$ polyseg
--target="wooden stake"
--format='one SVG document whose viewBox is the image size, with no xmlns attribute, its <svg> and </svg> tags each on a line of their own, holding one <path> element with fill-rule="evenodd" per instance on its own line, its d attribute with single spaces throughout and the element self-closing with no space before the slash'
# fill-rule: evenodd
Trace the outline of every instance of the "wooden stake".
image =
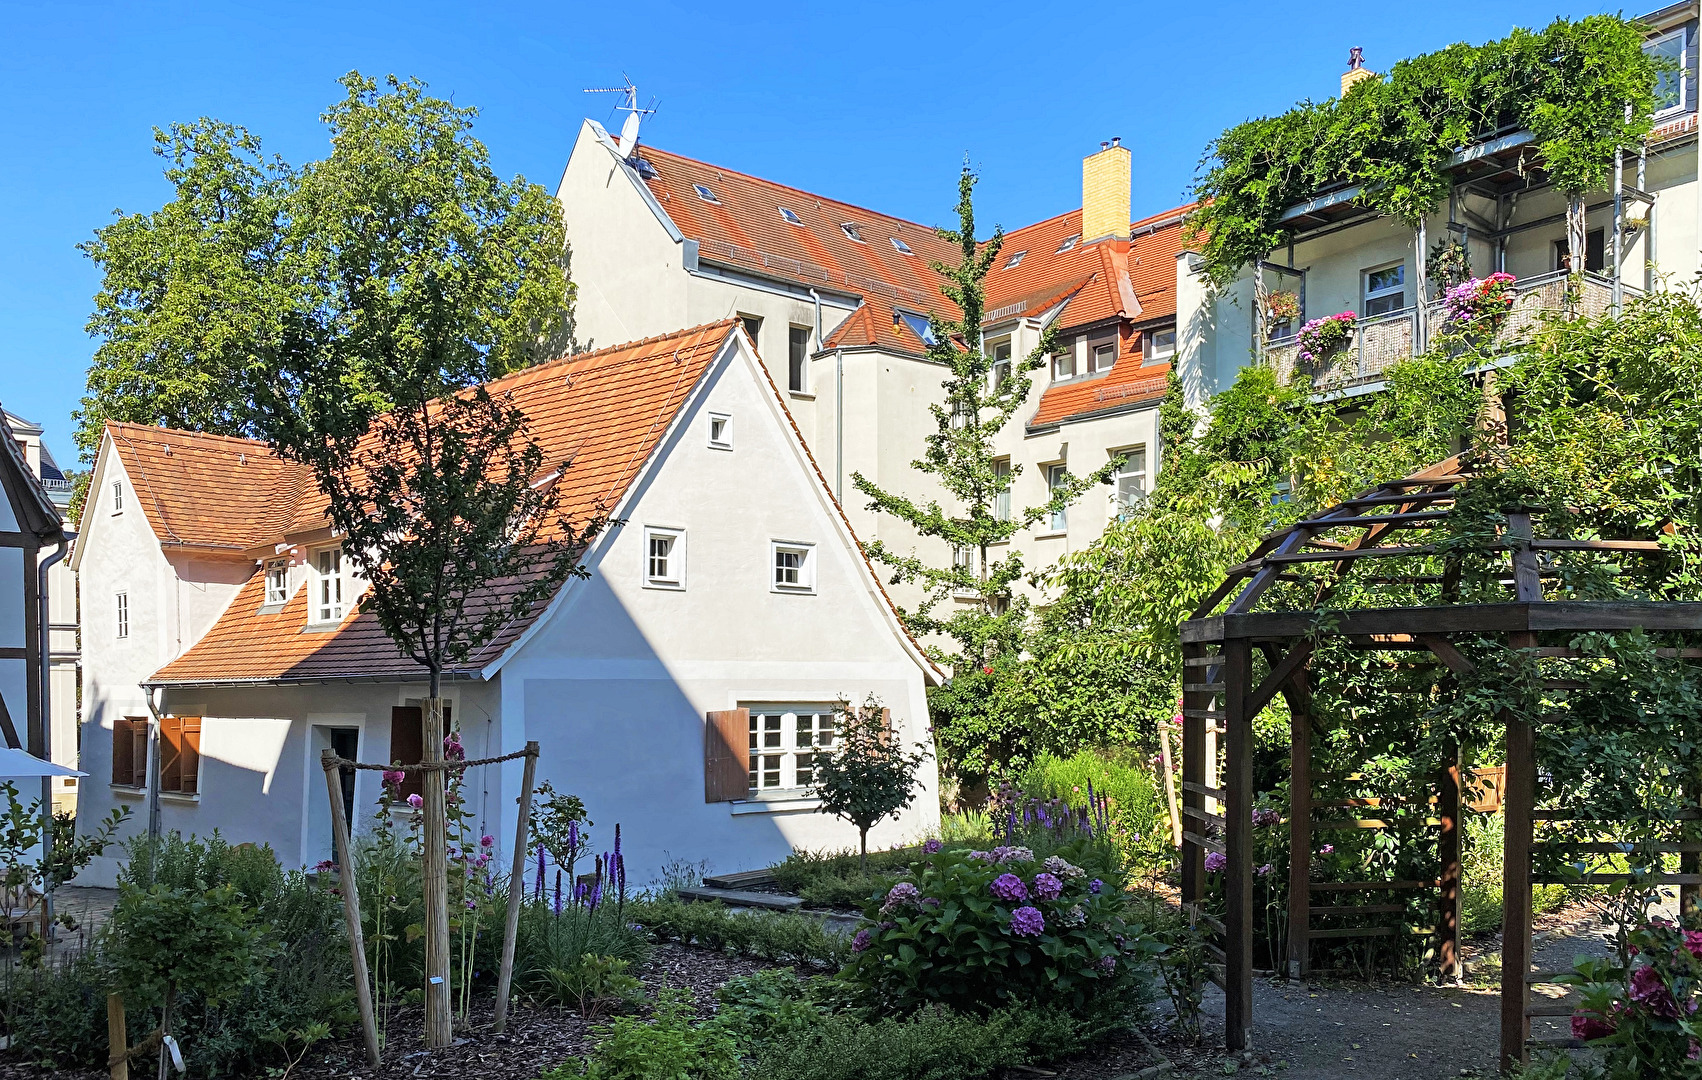
<svg viewBox="0 0 1702 1080">
<path fill-rule="evenodd" d="M 380 1067 L 380 1051 L 369 976 L 365 954 L 359 902 L 346 813 L 343 803 L 339 768 L 334 751 L 327 749 L 322 752 L 322 762 L 330 800 L 335 850 L 339 872 L 339 878 L 357 996 L 357 1002 L 369 1064 L 375 1069 Z"/>
<path fill-rule="evenodd" d="M 525 746 L 526 755 L 520 796 L 511 874 L 508 885 L 507 909 L 493 1024 L 495 1032 L 504 1032 L 511 988 L 518 922 L 522 898 L 524 871 L 528 856 L 529 822 L 539 745 L 537 741 L 529 741 Z"/>
<path fill-rule="evenodd" d="M 1510 1071 L 1525 1060 L 1529 1033 L 1527 976 L 1531 965 L 1532 882 L 1531 859 L 1535 789 L 1534 731 L 1530 722 L 1509 714 L 1505 716 L 1507 765 L 1504 804 L 1503 958 L 1502 963 L 1500 1058 L 1503 1071 Z M 1516 649 L 1532 647 L 1537 643 L 1534 633 L 1510 633 L 1507 644 Z"/>
<path fill-rule="evenodd" d="M 1290 850 L 1288 974 L 1291 979 L 1303 978 L 1309 973 L 1310 943 L 1310 862 L 1313 839 L 1312 824 L 1312 725 L 1309 707 L 1309 696 L 1292 684 L 1284 690 L 1291 712 L 1290 811 L 1289 843 Z"/>
<path fill-rule="evenodd" d="M 424 771 L 423 794 L 423 892 L 425 923 L 425 1042 L 429 1048 L 449 1046 L 453 1039 L 447 882 L 446 770 L 429 768 Z M 443 760 L 443 698 L 428 698 L 422 711 L 422 765 L 440 765 Z"/>
<path fill-rule="evenodd" d="M 1168 721 L 1160 720 L 1159 727 L 1162 755 L 1161 759 L 1174 847 L 1180 849 L 1182 843 L 1182 824 L 1177 795 L 1173 766 L 1172 748 Z"/>
<path fill-rule="evenodd" d="M 1244 638 L 1224 641 L 1223 700 L 1226 754 L 1222 785 L 1226 817 L 1225 916 L 1225 1048 L 1237 1052 L 1248 1049 L 1252 1024 L 1254 879 L 1251 813 L 1254 793 L 1252 717 L 1246 709 L 1250 687 L 1250 642 Z"/>
<path fill-rule="evenodd" d="M 1452 976 L 1457 986 L 1463 982 L 1464 973 L 1460 951 L 1462 888 L 1462 840 L 1463 836 L 1462 797 L 1463 775 L 1460 746 L 1454 743 L 1440 778 L 1437 816 L 1441 823 L 1438 843 L 1440 894 L 1440 917 L 1437 921 L 1439 966 L 1443 975 Z"/>
<path fill-rule="evenodd" d="M 127 1026 L 124 1001 L 121 994 L 112 993 L 107 996 L 107 1023 L 109 1046 L 109 1080 L 129 1080 L 128 1061 Z"/>
</svg>

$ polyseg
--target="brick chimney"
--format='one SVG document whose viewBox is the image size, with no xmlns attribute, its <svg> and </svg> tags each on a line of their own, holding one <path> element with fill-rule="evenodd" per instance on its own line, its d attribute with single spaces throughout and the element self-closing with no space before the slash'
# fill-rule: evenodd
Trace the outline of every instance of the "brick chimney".
<svg viewBox="0 0 1702 1080">
<path fill-rule="evenodd" d="M 1082 242 L 1088 243 L 1109 237 L 1128 239 L 1130 227 L 1132 168 L 1130 150 L 1121 146 L 1120 136 L 1102 144 L 1100 151 L 1085 158 L 1083 162 L 1083 197 L 1081 231 Z"/>
<path fill-rule="evenodd" d="M 1340 95 L 1344 98 L 1354 86 L 1366 79 L 1375 78 L 1376 73 L 1364 67 L 1363 48 L 1359 46 L 1350 48 L 1350 56 L 1348 69 L 1340 76 Z"/>
</svg>

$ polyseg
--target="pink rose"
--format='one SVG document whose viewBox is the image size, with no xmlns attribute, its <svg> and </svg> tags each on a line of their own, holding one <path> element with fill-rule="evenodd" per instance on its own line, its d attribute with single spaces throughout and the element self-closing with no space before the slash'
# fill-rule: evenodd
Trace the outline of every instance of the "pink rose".
<svg viewBox="0 0 1702 1080">
<path fill-rule="evenodd" d="M 408 796 L 406 800 L 409 806 L 415 809 L 420 809 L 423 805 L 423 799 L 421 795 L 416 793 Z"/>
</svg>

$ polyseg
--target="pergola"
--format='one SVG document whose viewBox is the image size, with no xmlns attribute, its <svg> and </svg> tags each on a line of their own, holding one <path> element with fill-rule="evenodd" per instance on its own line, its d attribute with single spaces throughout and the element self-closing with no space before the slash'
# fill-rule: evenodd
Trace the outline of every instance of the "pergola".
<svg viewBox="0 0 1702 1080">
<path fill-rule="evenodd" d="M 1347 609 L 1326 612 L 1330 593 L 1363 566 L 1390 566 L 1384 560 L 1440 554 L 1418 534 L 1444 523 L 1475 474 L 1468 461 L 1456 456 L 1406 478 L 1387 482 L 1267 537 L 1183 623 L 1183 812 L 1182 889 L 1184 909 L 1223 938 L 1220 978 L 1226 997 L 1226 1046 L 1235 1051 L 1249 1046 L 1254 968 L 1253 718 L 1280 693 L 1291 711 L 1289 850 L 1288 975 L 1308 972 L 1313 940 L 1395 934 L 1399 927 L 1313 929 L 1313 915 L 1401 911 L 1405 905 L 1314 906 L 1314 898 L 1436 890 L 1436 953 L 1445 973 L 1459 975 L 1462 773 L 1458 747 L 1436 780 L 1434 825 L 1439 831 L 1433 880 L 1311 881 L 1313 833 L 1328 829 L 1383 828 L 1381 820 L 1315 821 L 1310 661 L 1320 640 L 1343 639 L 1350 647 L 1419 655 L 1443 673 L 1471 674 L 1473 663 L 1453 644 L 1453 636 L 1493 637 L 1542 657 L 1583 657 L 1568 644 L 1581 632 L 1636 629 L 1695 635 L 1702 632 L 1702 603 L 1544 600 L 1543 580 L 1556 553 L 1572 551 L 1652 554 L 1664 550 L 1657 541 L 1542 539 L 1533 534 L 1533 508 L 1509 507 L 1496 546 L 1508 551 L 1507 602 Z M 1504 712 L 1507 758 L 1503 795 L 1505 823 L 1501 1052 L 1503 1063 L 1525 1059 L 1532 1016 L 1569 1015 L 1570 1005 L 1530 1005 L 1532 884 L 1532 856 L 1536 821 L 1579 820 L 1563 808 L 1537 809 L 1534 730 L 1530 720 Z M 1297 566 L 1322 563 L 1316 596 L 1305 610 L 1258 610 L 1271 586 L 1296 579 Z M 1681 873 L 1647 877 L 1649 883 L 1681 886 L 1681 904 L 1694 907 L 1702 880 L 1701 843 L 1673 842 L 1655 850 L 1681 853 Z M 1207 852 L 1222 854 L 1226 911 L 1220 921 L 1204 909 Z M 1385 582 L 1436 585 L 1442 599 L 1458 590 L 1459 562 L 1446 559 L 1443 573 L 1384 577 Z M 1702 648 L 1678 648 L 1663 655 L 1702 658 Z M 1377 805 L 1377 800 L 1347 800 L 1348 805 Z"/>
</svg>

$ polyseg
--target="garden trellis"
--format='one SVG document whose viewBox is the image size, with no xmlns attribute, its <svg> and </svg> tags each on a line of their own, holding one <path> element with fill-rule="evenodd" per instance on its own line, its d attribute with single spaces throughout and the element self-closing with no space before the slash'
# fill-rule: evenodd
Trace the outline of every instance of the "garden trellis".
<svg viewBox="0 0 1702 1080">
<path fill-rule="evenodd" d="M 1679 541 L 1556 536 L 1547 522 L 1565 520 L 1565 508 L 1500 501 L 1495 476 L 1461 455 L 1364 492 L 1265 538 L 1183 624 L 1183 903 L 1194 920 L 1222 936 L 1220 979 L 1226 994 L 1226 1045 L 1245 1049 L 1251 1024 L 1254 953 L 1254 717 L 1280 694 L 1290 711 L 1287 968 L 1294 977 L 1308 972 L 1314 940 L 1410 934 L 1406 926 L 1314 927 L 1314 917 L 1394 914 L 1408 909 L 1400 904 L 1313 906 L 1314 896 L 1435 893 L 1435 953 L 1445 973 L 1459 975 L 1463 775 L 1460 729 L 1438 721 L 1434 796 L 1408 796 L 1423 825 L 1436 829 L 1435 875 L 1413 880 L 1312 881 L 1313 835 L 1334 830 L 1387 830 L 1403 808 L 1372 797 L 1314 801 L 1314 785 L 1354 778 L 1313 776 L 1314 691 L 1338 675 L 1313 663 L 1326 646 L 1376 655 L 1428 685 L 1432 716 L 1463 716 L 1478 708 L 1506 743 L 1501 1054 L 1504 1063 L 1524 1060 L 1533 1016 L 1570 1015 L 1571 1006 L 1530 1004 L 1532 885 L 1636 883 L 1680 887 L 1682 908 L 1694 911 L 1702 881 L 1702 835 L 1697 832 L 1702 771 L 1686 776 L 1682 759 L 1633 745 L 1624 760 L 1570 760 L 1541 750 L 1560 730 L 1584 744 L 1617 723 L 1629 731 L 1695 731 L 1702 637 L 1702 604 L 1651 599 L 1545 599 L 1545 578 L 1562 594 L 1613 593 L 1602 584 L 1646 574 L 1635 563 L 1683 557 Z M 1402 589 L 1422 602 L 1390 606 L 1325 606 L 1347 586 Z M 1207 909 L 1208 856 L 1225 877 L 1222 919 Z M 1609 859 L 1609 874 L 1567 869 L 1565 853 Z M 1297 584 L 1311 595 L 1278 611 L 1272 588 Z M 1314 821 L 1314 810 L 1334 807 L 1344 820 Z M 1608 558 L 1634 560 L 1631 568 L 1598 565 Z M 1649 697 L 1661 687 L 1679 687 L 1651 706 Z M 1378 816 L 1357 819 L 1358 806 Z"/>
<path fill-rule="evenodd" d="M 512 979 L 516 933 L 523 890 L 520 886 L 524 871 L 539 743 L 529 740 L 523 750 L 501 756 L 470 760 L 435 760 L 409 765 L 360 763 L 342 758 L 328 748 L 321 755 L 330 802 L 339 876 L 362 1027 L 369 1063 L 376 1069 L 380 1064 L 380 1049 L 366 959 L 350 834 L 339 776 L 344 769 L 386 772 L 446 772 L 525 759 L 509 885 L 493 1027 L 496 1032 L 505 1030 L 507 1006 Z M 447 873 L 447 852 L 428 845 L 422 853 L 424 875 Z"/>
</svg>

